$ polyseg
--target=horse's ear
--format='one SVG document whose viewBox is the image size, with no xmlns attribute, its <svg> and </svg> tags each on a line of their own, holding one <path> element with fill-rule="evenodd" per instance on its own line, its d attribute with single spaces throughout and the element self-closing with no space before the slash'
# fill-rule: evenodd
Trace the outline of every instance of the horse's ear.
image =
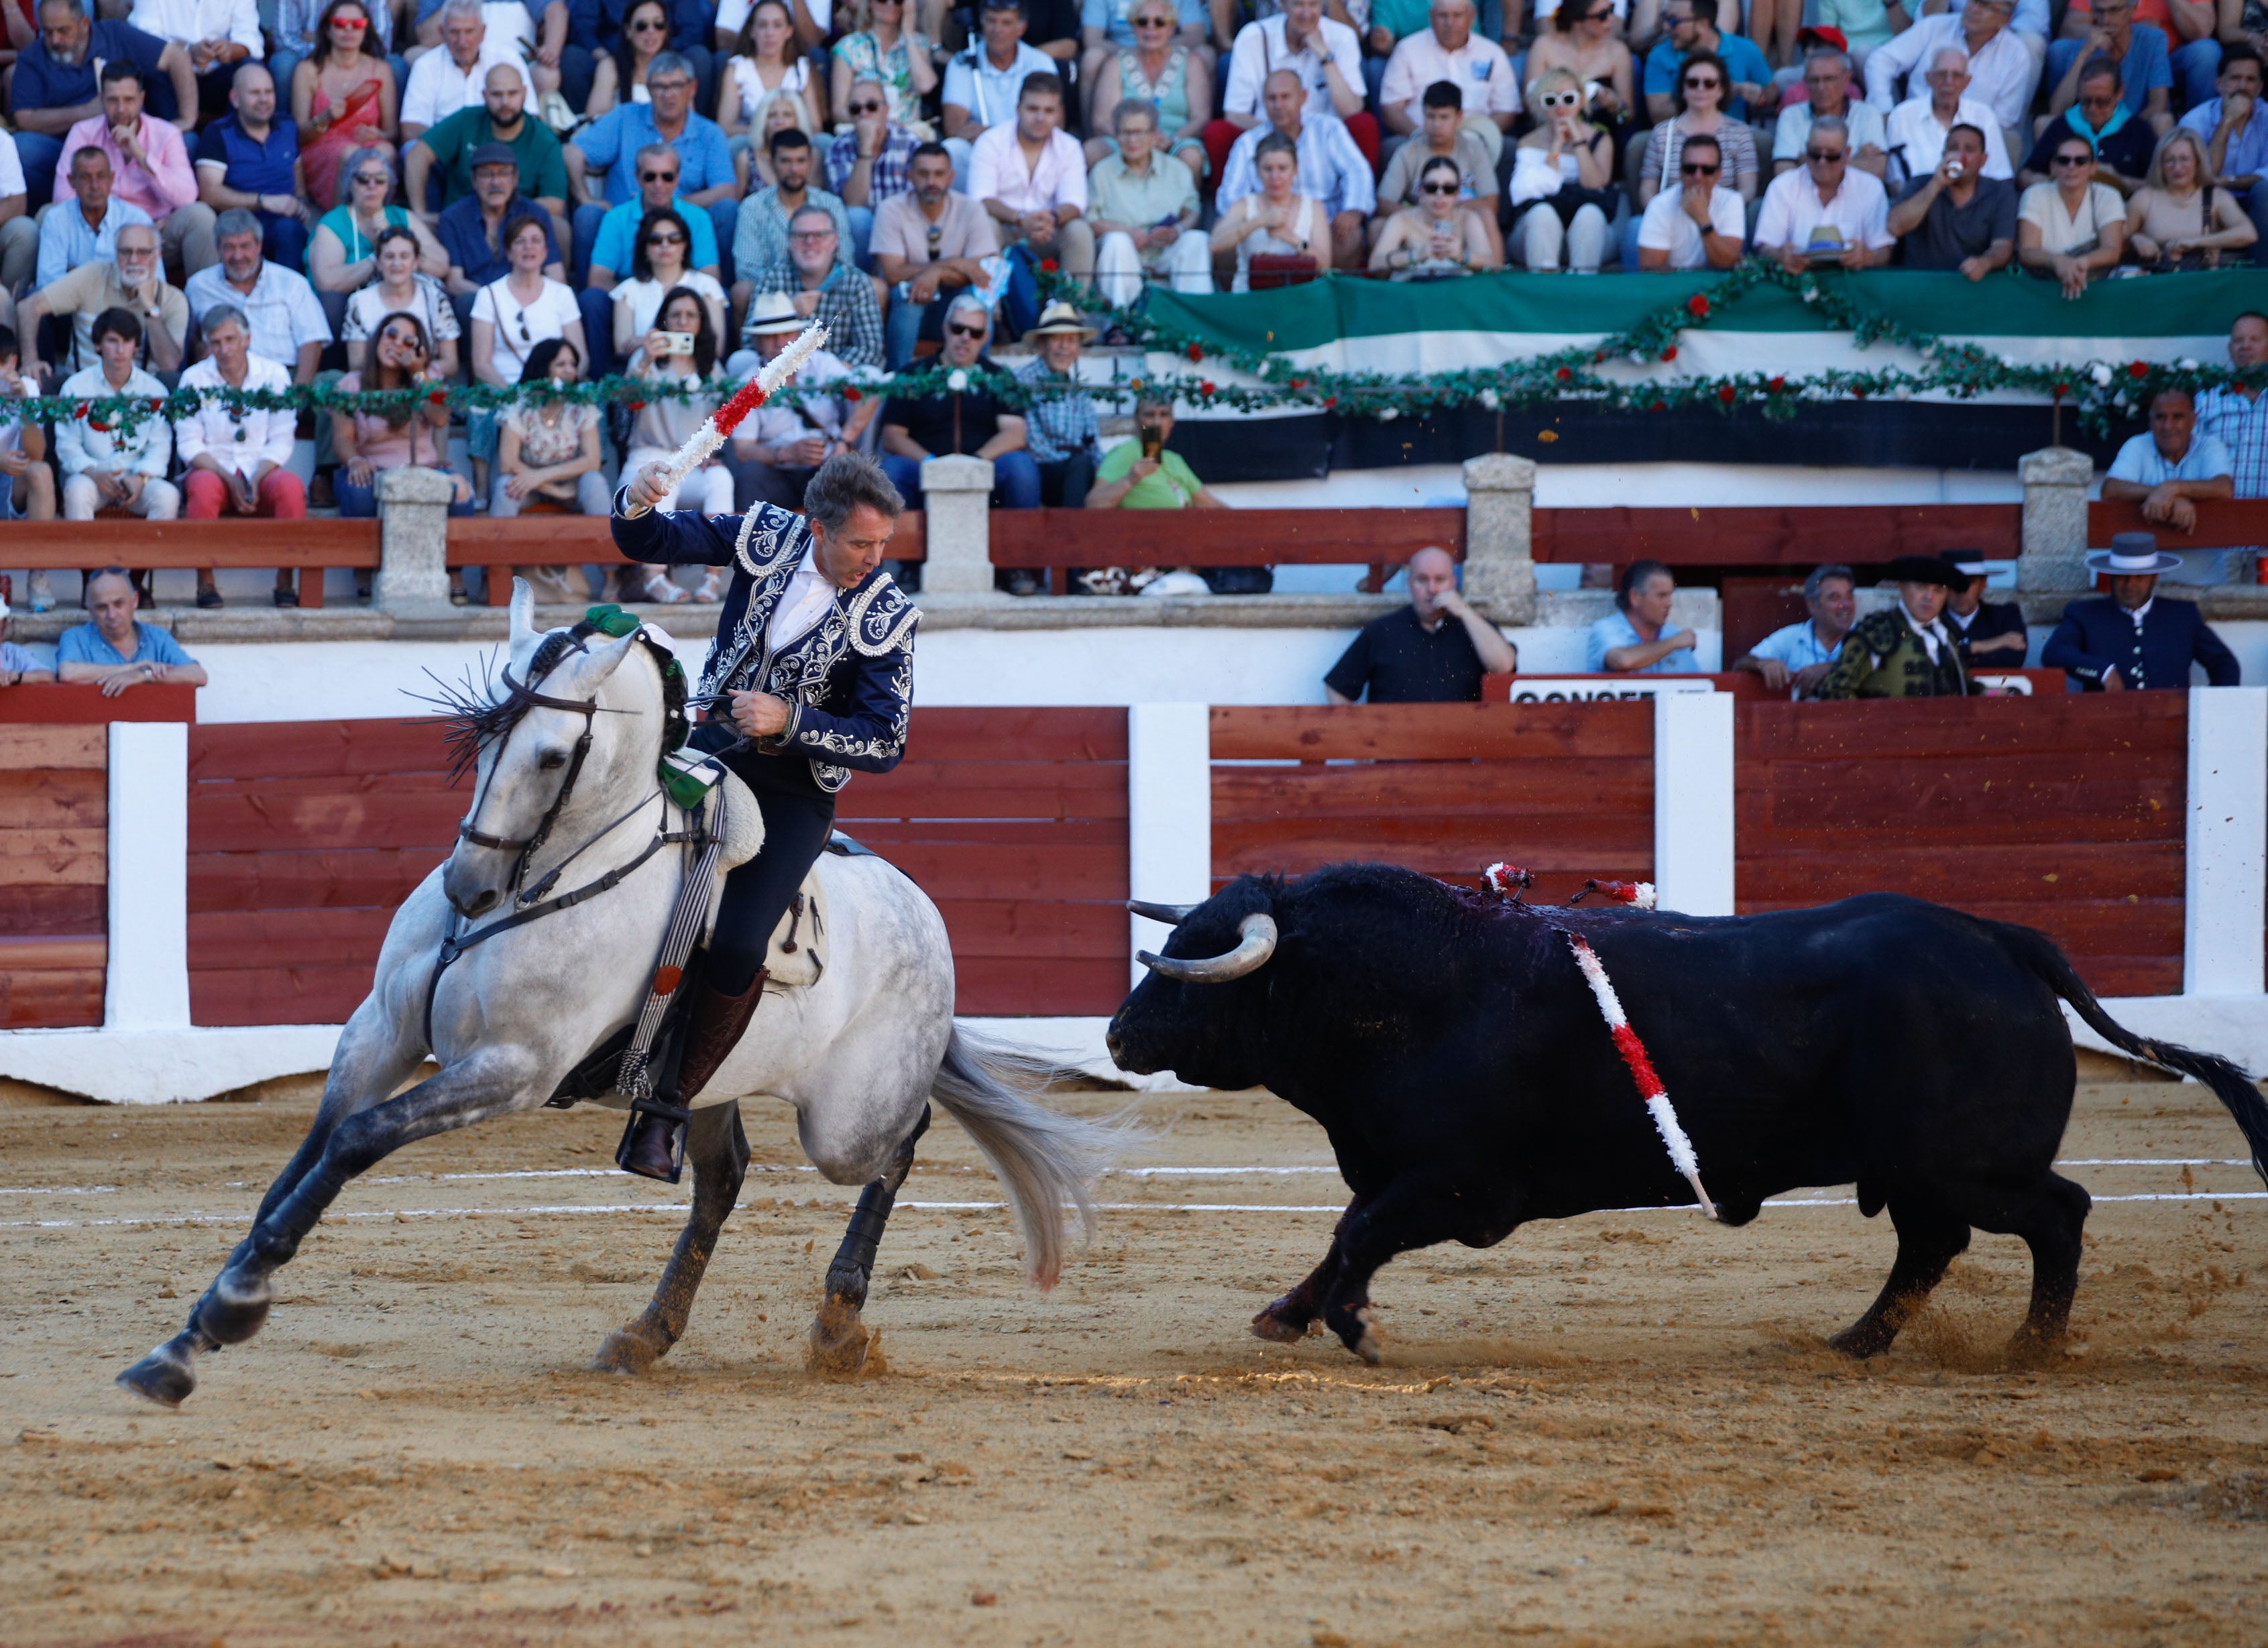
<svg viewBox="0 0 2268 1648">
<path fill-rule="evenodd" d="M 602 640 L 588 647 L 588 655 L 575 673 L 578 688 L 592 690 L 611 676 L 639 641 L 637 631 L 619 637 Z"/>
<path fill-rule="evenodd" d="M 514 576 L 510 609 L 508 649 L 516 658 L 524 646 L 532 645 L 538 637 L 534 623 L 534 600 L 532 588 L 523 578 Z"/>
</svg>

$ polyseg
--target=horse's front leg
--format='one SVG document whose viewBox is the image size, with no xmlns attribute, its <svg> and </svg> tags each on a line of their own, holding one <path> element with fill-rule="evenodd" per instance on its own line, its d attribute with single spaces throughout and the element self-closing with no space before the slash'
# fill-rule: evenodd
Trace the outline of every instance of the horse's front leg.
<svg viewBox="0 0 2268 1648">
<path fill-rule="evenodd" d="M 447 1068 L 400 1097 L 361 1108 L 335 1121 L 318 1146 L 313 1135 L 300 1154 L 314 1151 L 313 1161 L 296 1160 L 270 1191 L 249 1233 L 232 1253 L 213 1284 L 193 1308 L 186 1329 L 119 1376 L 120 1385 L 168 1405 L 176 1405 L 195 1387 L 195 1356 L 250 1339 L 262 1326 L 269 1307 L 271 1275 L 295 1254 L 299 1243 L 349 1181 L 405 1144 L 535 1103 L 534 1061 L 520 1048 L 490 1047 Z"/>
<path fill-rule="evenodd" d="M 689 1216 L 651 1301 L 638 1317 L 606 1338 L 593 1365 L 595 1371 L 630 1375 L 643 1373 L 672 1348 L 685 1330 L 692 1302 L 725 1221 L 737 1202 L 750 1155 L 736 1101 L 696 1108 L 688 1125 L 685 1153 L 694 1170 L 694 1199 Z"/>
</svg>

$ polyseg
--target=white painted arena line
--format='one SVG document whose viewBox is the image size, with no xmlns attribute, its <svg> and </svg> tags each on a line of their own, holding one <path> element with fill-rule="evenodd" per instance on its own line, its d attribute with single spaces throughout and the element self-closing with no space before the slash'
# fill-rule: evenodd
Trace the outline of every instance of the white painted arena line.
<svg viewBox="0 0 2268 1648">
<path fill-rule="evenodd" d="M 593 1204 L 541 1204 L 514 1207 L 376 1210 L 329 1213 L 327 1220 L 352 1221 L 472 1218 L 515 1218 L 533 1217 L 689 1212 L 688 1203 Z M 0 1221 L 0 1229 L 54 1229 L 242 1223 L 247 1213 L 239 1210 L 159 1217 Z M 1343 1204 L 1290 1204 L 1097 1203 L 1095 1210 L 1107 1212 L 1201 1213 L 1343 1214 Z M 2192 1192 L 2095 1196 L 2094 1203 L 2268 1201 L 2268 1190 Z M 901 1201 L 897 1209 L 922 1210 L 998 1210 L 1007 1205 L 1002 1201 Z M 1844 1207 L 1856 1205 L 1856 1198 L 1778 1198 L 1763 1203 L 1765 1208 Z M 1683 1204 L 1595 1210 L 1602 1214 L 1692 1213 L 1698 1210 Z M 845 1210 L 850 1202 L 814 1200 L 793 1206 L 799 1210 Z"/>
</svg>

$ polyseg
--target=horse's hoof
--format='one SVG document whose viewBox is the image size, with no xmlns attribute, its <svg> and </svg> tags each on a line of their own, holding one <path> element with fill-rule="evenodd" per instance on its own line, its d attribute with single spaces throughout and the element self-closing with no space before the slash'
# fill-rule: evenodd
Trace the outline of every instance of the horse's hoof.
<svg viewBox="0 0 2268 1648">
<path fill-rule="evenodd" d="M 873 1355 L 874 1336 L 861 1320 L 857 1306 L 830 1295 L 817 1312 L 810 1331 L 806 1362 L 810 1372 L 828 1377 L 853 1378 L 866 1371 L 880 1372 Z"/>
<path fill-rule="evenodd" d="M 610 1334 L 601 1345 L 592 1365 L 593 1371 L 630 1377 L 643 1375 L 659 1360 L 665 1351 L 628 1328 Z"/>
<path fill-rule="evenodd" d="M 217 1344 L 236 1344 L 250 1340 L 263 1325 L 272 1303 L 270 1286 L 267 1276 L 232 1279 L 232 1272 L 225 1270 L 200 1301 L 194 1319 L 195 1327 Z"/>
<path fill-rule="evenodd" d="M 1307 1326 L 1293 1323 L 1277 1314 L 1275 1306 L 1271 1306 L 1260 1312 L 1252 1320 L 1249 1329 L 1255 1336 L 1265 1341 L 1282 1343 L 1293 1343 L 1305 1337 L 1308 1330 Z"/>
<path fill-rule="evenodd" d="M 167 1342 L 117 1376 L 115 1382 L 122 1387 L 168 1408 L 177 1407 L 195 1389 L 196 1379 L 192 1354 L 174 1342 Z"/>
</svg>

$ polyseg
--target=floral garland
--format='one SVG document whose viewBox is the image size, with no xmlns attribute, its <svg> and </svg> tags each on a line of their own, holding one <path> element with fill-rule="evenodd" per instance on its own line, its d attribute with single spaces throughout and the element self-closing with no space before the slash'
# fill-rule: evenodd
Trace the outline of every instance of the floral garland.
<svg viewBox="0 0 2268 1648">
<path fill-rule="evenodd" d="M 1296 409 L 1385 422 L 1455 411 L 1578 403 L 1609 411 L 1659 413 L 1706 407 L 1728 415 L 1746 406 L 1784 422 L 1817 402 L 2016 392 L 2073 407 L 2083 425 L 2099 433 L 2139 416 L 2152 394 L 2173 387 L 2198 394 L 2238 382 L 2268 387 L 2268 367 L 2238 371 L 2220 364 L 2095 361 L 2080 367 L 2019 364 L 1973 344 L 1949 342 L 1856 305 L 1845 294 L 1845 277 L 1790 273 L 1773 262 L 1750 259 L 1707 289 L 1662 306 L 1624 331 L 1594 342 L 1513 362 L 1424 375 L 1336 372 L 1297 365 L 1278 354 L 1223 344 L 1115 305 L 1042 263 L 1041 286 L 1130 337 L 1149 353 L 1186 358 L 1190 370 L 1152 379 L 1146 373 L 1106 387 L 1089 382 L 1023 379 L 999 368 L 953 368 L 938 360 L 895 376 L 868 372 L 821 386 L 787 386 L 774 400 L 785 406 L 815 397 L 926 396 L 980 391 L 1018 410 L 1057 396 L 1168 391 L 1199 412 Z M 295 386 L 285 390 L 180 389 L 165 398 L 40 396 L 14 408 L 33 420 L 83 419 L 96 430 L 132 430 L 150 416 L 191 417 L 210 401 L 231 410 L 332 411 L 406 415 L 422 400 L 460 412 L 491 411 L 524 404 L 625 405 L 635 412 L 653 400 L 730 394 L 733 384 L 611 377 L 585 383 L 518 386 L 457 385 L 346 393 L 329 386 Z M 1767 282 L 1786 288 L 1863 348 L 1887 342 L 1923 356 L 1921 368 L 1835 369 L 1800 376 L 1762 372 L 1634 381 L 1600 375 L 1608 362 L 1675 363 L 1682 333 L 1711 325 L 1743 296 Z M 1204 374 L 1208 363 L 1257 381 L 1226 384 Z"/>
</svg>

